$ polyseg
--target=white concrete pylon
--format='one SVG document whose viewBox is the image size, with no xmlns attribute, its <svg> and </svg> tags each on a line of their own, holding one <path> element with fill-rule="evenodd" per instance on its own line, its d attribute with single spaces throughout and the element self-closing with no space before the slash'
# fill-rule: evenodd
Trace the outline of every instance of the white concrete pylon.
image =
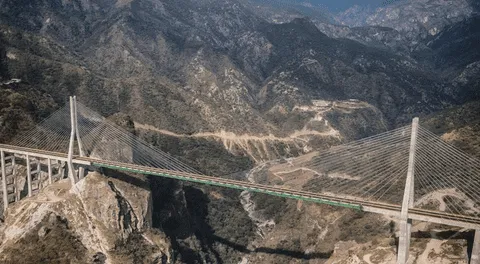
<svg viewBox="0 0 480 264">
<path fill-rule="evenodd" d="M 69 146 L 68 155 L 68 159 L 67 164 L 69 172 L 69 176 L 72 184 L 73 186 L 76 182 L 75 172 L 73 164 L 73 154 L 75 135 L 76 131 L 75 112 L 75 108 L 74 104 L 73 97 L 69 98 L 70 107 L 71 127 L 71 132 Z"/>
<path fill-rule="evenodd" d="M 77 105 L 76 96 L 73 96 L 74 115 L 75 129 L 75 133 L 79 150 L 79 153 L 80 157 L 84 157 L 85 155 L 84 156 L 83 146 L 79 131 L 78 124 L 78 114 Z M 83 179 L 85 173 L 84 168 L 80 166 L 78 172 L 78 180 Z"/>
<path fill-rule="evenodd" d="M 412 221 L 408 217 L 408 209 L 413 206 L 414 198 L 414 173 L 415 157 L 419 118 L 414 118 L 412 123 L 412 127 L 409 158 L 408 168 L 403 200 L 402 204 L 402 208 L 400 218 L 400 229 L 398 251 L 397 260 L 397 264 L 405 264 L 408 260 L 411 235 L 411 229 Z"/>
</svg>

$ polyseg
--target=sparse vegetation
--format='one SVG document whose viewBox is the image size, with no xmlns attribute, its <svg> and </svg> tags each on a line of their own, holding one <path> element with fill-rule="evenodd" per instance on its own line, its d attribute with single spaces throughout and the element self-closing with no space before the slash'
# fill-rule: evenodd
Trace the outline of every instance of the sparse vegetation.
<svg viewBox="0 0 480 264">
<path fill-rule="evenodd" d="M 90 256 L 86 255 L 86 249 L 79 240 L 68 227 L 68 220 L 59 218 L 52 213 L 51 215 L 42 220 L 40 224 L 19 241 L 4 250 L 10 254 L 4 255 L 3 259 L 0 257 L 2 263 L 9 264 L 37 264 L 41 263 L 64 264 L 81 264 L 90 262 Z"/>
</svg>

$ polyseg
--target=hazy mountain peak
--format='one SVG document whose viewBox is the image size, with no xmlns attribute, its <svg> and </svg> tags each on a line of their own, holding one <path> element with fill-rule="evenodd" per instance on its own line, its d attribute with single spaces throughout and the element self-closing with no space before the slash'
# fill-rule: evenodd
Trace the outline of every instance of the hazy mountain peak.
<svg viewBox="0 0 480 264">
<path fill-rule="evenodd" d="M 374 11 L 371 7 L 367 6 L 367 7 L 363 6 L 355 5 L 342 12 L 338 13 L 335 17 L 335 21 L 340 24 L 350 26 L 357 27 L 366 25 L 366 21 L 367 17 L 371 15 Z"/>
<path fill-rule="evenodd" d="M 475 12 L 473 1 L 469 0 L 411 0 L 409 1 L 396 1 L 390 5 L 386 5 L 373 10 L 367 7 L 354 6 L 347 10 L 336 15 L 335 20 L 341 24 L 355 27 L 362 26 L 379 26 L 392 28 L 403 34 L 406 39 L 414 44 L 418 43 L 418 41 L 437 34 L 447 26 L 465 19 L 472 16 Z"/>
</svg>

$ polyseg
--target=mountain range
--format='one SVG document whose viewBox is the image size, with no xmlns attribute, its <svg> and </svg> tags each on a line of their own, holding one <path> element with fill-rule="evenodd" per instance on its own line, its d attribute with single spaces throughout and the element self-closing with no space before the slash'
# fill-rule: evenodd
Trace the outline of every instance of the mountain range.
<svg viewBox="0 0 480 264">
<path fill-rule="evenodd" d="M 377 9 L 356 7 L 335 15 L 307 2 L 216 0 L 44 0 L 0 0 L 0 141 L 7 142 L 19 132 L 27 129 L 65 103 L 69 95 L 76 94 L 81 102 L 108 117 L 122 111 L 135 126 L 139 135 L 206 174 L 228 175 L 248 169 L 265 161 L 295 156 L 378 133 L 407 124 L 416 116 L 425 117 L 432 126 L 447 127 L 471 138 L 474 133 L 463 123 L 453 128 L 441 122 L 439 116 L 458 117 L 463 113 L 476 114 L 480 83 L 480 27 L 479 4 L 473 0 L 421 0 L 399 1 Z M 254 238 L 255 224 L 236 210 L 242 207 L 234 191 L 224 191 L 216 196 L 228 198 L 209 201 L 195 188 L 166 181 L 153 181 L 154 211 L 154 226 L 162 226 L 184 258 L 197 261 L 230 262 L 249 250 L 234 245 L 229 249 L 212 242 L 212 233 L 235 236 L 247 248 L 253 240 L 261 246 L 269 243 Z M 297 205 L 276 199 L 254 198 L 265 214 L 281 222 L 280 226 L 288 230 L 304 220 L 294 219 Z M 297 243 L 282 245 L 297 252 L 305 252 L 303 236 Z M 295 258 L 287 254 L 271 254 L 271 261 L 280 262 Z M 202 206 L 198 210 L 190 206 L 200 197 Z M 347 238 L 347 233 L 332 235 L 332 246 L 338 237 Z M 333 249 L 324 245 L 323 252 L 330 256 Z M 278 211 L 293 217 L 283 221 Z M 348 219 L 337 225 L 346 226 Z"/>
<path fill-rule="evenodd" d="M 446 80 L 439 80 L 436 75 L 443 69 L 439 64 L 443 55 L 439 42 L 445 47 L 459 41 L 448 36 L 441 40 L 427 39 L 422 43 L 421 56 L 415 54 L 416 47 L 399 54 L 394 49 L 409 40 L 411 33 L 402 31 L 401 26 L 391 29 L 375 27 L 345 29 L 347 33 L 335 34 L 336 28 L 327 33 L 318 28 L 318 19 L 296 18 L 286 24 L 269 24 L 247 3 L 232 1 L 155 1 L 137 0 L 133 1 L 76 1 L 22 2 L 2 1 L 0 19 L 2 26 L 3 62 L 6 66 L 2 79 L 18 78 L 48 92 L 58 101 L 64 100 L 66 95 L 75 93 L 85 102 L 108 115 L 118 111 L 126 112 L 139 122 L 181 133 L 224 130 L 237 133 L 258 133 L 279 135 L 302 129 L 309 119 L 298 115 L 312 115 L 294 111 L 300 106 L 311 106 L 313 100 L 360 100 L 378 109 L 389 126 L 407 121 L 415 114 L 432 112 L 457 102 L 465 88 L 459 81 L 455 82 L 458 88 L 452 91 L 452 81 L 462 73 L 469 75 L 476 59 L 468 56 L 477 48 L 458 50 L 456 67 L 448 69 L 454 76 Z M 461 37 L 474 41 L 476 32 L 473 24 Z M 461 15 L 472 14 L 466 6 Z M 476 23 L 474 18 L 459 23 Z M 418 21 L 410 23 L 414 32 Z M 451 26 L 461 26 L 453 19 Z M 428 7 L 429 1 L 418 1 Z M 428 60 L 422 55 L 431 54 Z M 301 124 L 291 124 L 292 119 Z"/>
</svg>

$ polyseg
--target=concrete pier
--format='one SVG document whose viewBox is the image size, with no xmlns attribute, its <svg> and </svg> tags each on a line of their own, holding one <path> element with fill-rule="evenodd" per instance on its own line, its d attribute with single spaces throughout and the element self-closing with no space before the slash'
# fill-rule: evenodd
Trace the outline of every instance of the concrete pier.
<svg viewBox="0 0 480 264">
<path fill-rule="evenodd" d="M 480 264 L 480 229 L 476 229 L 475 232 L 473 244 L 472 251 L 470 259 L 470 264 Z"/>
<path fill-rule="evenodd" d="M 7 178 L 6 172 L 5 155 L 4 151 L 0 151 L 1 167 L 1 174 L 2 180 L 1 178 L 2 186 L 3 197 L 3 201 L 4 207 L 3 205 L 4 212 L 8 207 L 8 200 L 7 185 L 6 176 Z"/>
<path fill-rule="evenodd" d="M 16 175 L 16 159 L 15 154 L 12 154 L 12 158 L 11 162 L 12 168 L 13 186 L 14 190 L 14 195 L 15 201 L 19 201 L 20 199 L 20 192 L 18 191 Z"/>
<path fill-rule="evenodd" d="M 30 157 L 29 155 L 26 155 L 26 161 L 27 177 L 28 195 L 28 197 L 32 197 L 32 176 L 31 172 Z"/>
<path fill-rule="evenodd" d="M 39 158 L 36 159 L 37 164 L 35 174 L 36 174 L 37 184 L 37 188 L 40 189 L 42 188 L 41 170 L 41 159 Z"/>
<path fill-rule="evenodd" d="M 49 157 L 47 160 L 48 176 L 48 183 L 51 184 L 52 184 L 53 180 L 52 179 L 52 161 Z"/>
</svg>

